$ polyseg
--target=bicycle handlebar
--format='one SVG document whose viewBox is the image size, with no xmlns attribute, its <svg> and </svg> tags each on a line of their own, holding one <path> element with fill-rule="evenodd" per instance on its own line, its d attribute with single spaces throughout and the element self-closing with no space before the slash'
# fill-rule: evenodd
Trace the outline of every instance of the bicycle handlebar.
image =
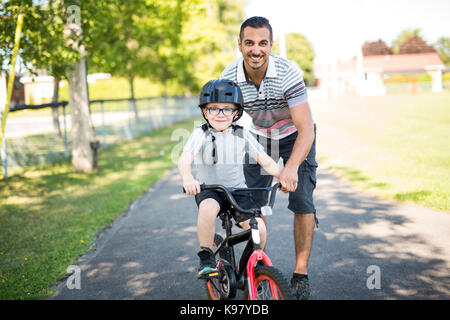
<svg viewBox="0 0 450 320">
<path fill-rule="evenodd" d="M 237 192 L 242 191 L 267 191 L 267 192 L 271 191 L 269 203 L 269 207 L 273 207 L 275 199 L 276 191 L 281 185 L 280 183 L 276 183 L 273 187 L 268 187 L 246 188 L 232 188 L 226 187 L 222 185 L 209 185 L 201 184 L 200 187 L 201 191 L 208 190 L 222 190 L 230 203 L 235 209 L 242 213 L 254 214 L 256 209 L 244 209 L 239 206 L 231 193 L 237 191 Z M 185 192 L 184 187 L 183 190 Z"/>
</svg>

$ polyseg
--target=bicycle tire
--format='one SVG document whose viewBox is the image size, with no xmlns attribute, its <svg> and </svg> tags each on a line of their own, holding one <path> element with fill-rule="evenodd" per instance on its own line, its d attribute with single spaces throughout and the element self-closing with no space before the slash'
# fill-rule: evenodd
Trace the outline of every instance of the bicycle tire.
<svg viewBox="0 0 450 320">
<path fill-rule="evenodd" d="M 277 291 L 279 300 L 294 300 L 294 295 L 292 290 L 290 286 L 285 278 L 279 270 L 273 267 L 267 266 L 258 266 L 254 268 L 255 278 L 255 284 L 257 288 L 258 294 L 258 300 L 273 300 L 272 294 L 270 291 L 268 282 L 271 282 L 275 287 Z M 244 290 L 243 297 L 246 301 L 250 299 L 248 287 L 248 283 L 246 283 Z"/>
</svg>

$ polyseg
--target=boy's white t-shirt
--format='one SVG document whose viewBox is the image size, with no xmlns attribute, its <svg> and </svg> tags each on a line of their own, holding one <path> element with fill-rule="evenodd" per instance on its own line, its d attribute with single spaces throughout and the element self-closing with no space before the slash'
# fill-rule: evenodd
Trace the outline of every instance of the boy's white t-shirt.
<svg viewBox="0 0 450 320">
<path fill-rule="evenodd" d="M 219 184 L 228 187 L 243 188 L 247 187 L 245 182 L 244 169 L 244 163 L 256 164 L 256 157 L 265 149 L 247 129 L 240 127 L 233 126 L 228 128 L 226 132 L 222 133 L 210 127 L 206 133 L 201 126 L 195 128 L 182 151 L 189 151 L 194 155 L 193 168 L 193 175 L 200 183 L 211 184 Z M 213 150 L 213 143 L 217 144 L 215 149 L 217 162 L 214 165 Z M 212 136 L 214 136 L 214 143 Z"/>
</svg>

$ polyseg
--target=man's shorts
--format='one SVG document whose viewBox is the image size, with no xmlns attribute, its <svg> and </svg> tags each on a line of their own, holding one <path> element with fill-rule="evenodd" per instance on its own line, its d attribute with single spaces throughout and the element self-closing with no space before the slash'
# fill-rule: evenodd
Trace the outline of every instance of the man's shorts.
<svg viewBox="0 0 450 320">
<path fill-rule="evenodd" d="M 211 198 L 217 201 L 220 207 L 220 213 L 230 208 L 230 205 L 223 191 L 217 190 L 205 190 L 194 196 L 198 207 L 203 200 Z M 232 194 L 239 206 L 240 206 L 244 209 L 258 208 L 258 206 L 254 200 L 251 193 L 248 191 L 240 191 L 238 192 L 232 192 Z M 251 218 L 253 215 L 239 212 L 236 210 L 232 210 L 234 220 L 236 221 L 236 225 Z"/>
<path fill-rule="evenodd" d="M 297 189 L 293 192 L 289 193 L 289 202 L 288 209 L 297 214 L 316 213 L 313 198 L 313 192 L 316 186 L 317 177 L 316 176 L 316 170 L 318 165 L 316 161 L 316 152 L 315 147 L 316 141 L 315 137 L 312 146 L 305 160 L 300 166 L 298 170 L 298 180 Z M 298 133 L 296 132 L 288 136 L 277 141 L 263 137 L 257 136 L 258 141 L 263 145 L 266 152 L 277 162 L 281 156 L 285 165 L 290 156 Z M 263 170 L 259 164 L 248 163 L 244 165 L 244 172 L 246 180 L 246 184 L 250 187 L 260 187 L 271 186 L 273 177 Z M 253 192 L 254 201 L 261 207 L 267 204 L 268 193 L 262 192 Z M 316 126 L 314 126 L 314 131 L 316 134 Z M 316 217 L 316 224 L 318 223 Z"/>
</svg>

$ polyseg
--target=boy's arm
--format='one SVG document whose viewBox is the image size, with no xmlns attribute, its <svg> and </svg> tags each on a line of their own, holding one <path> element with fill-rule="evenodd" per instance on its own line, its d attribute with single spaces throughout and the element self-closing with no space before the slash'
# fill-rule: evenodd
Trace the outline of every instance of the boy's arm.
<svg viewBox="0 0 450 320">
<path fill-rule="evenodd" d="M 182 178 L 182 183 L 186 193 L 190 195 L 195 195 L 200 193 L 200 183 L 193 177 L 191 169 L 191 165 L 195 156 L 191 152 L 187 151 L 183 151 L 178 161 L 178 170 Z"/>
<path fill-rule="evenodd" d="M 279 176 L 280 170 L 278 165 L 266 152 L 262 151 L 258 154 L 256 160 L 261 167 L 265 169 L 268 173 L 276 178 L 280 177 Z"/>
</svg>

